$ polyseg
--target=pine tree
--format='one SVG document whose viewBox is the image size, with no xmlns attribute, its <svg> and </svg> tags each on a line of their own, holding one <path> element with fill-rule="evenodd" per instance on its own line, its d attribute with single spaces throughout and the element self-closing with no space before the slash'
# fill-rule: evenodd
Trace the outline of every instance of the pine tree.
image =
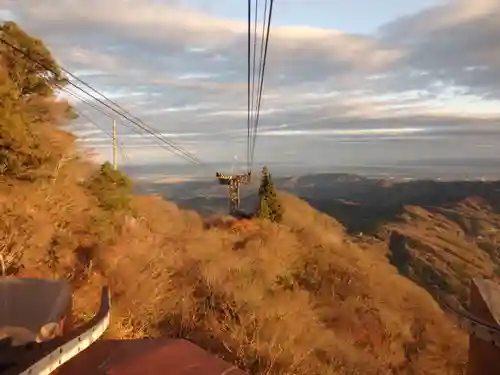
<svg viewBox="0 0 500 375">
<path fill-rule="evenodd" d="M 271 176 L 267 167 L 263 167 L 262 174 L 261 184 L 259 190 L 259 213 L 258 215 L 260 218 L 269 220 L 273 222 L 281 222 L 283 214 L 283 210 L 278 200 L 275 189 Z"/>
</svg>

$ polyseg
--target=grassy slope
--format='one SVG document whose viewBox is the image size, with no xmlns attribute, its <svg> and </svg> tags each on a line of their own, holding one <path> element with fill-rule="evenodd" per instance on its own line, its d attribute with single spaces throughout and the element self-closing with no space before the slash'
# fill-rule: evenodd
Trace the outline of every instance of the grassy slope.
<svg viewBox="0 0 500 375">
<path fill-rule="evenodd" d="M 107 335 L 115 337 L 140 337 L 164 334 L 189 338 L 255 373 L 384 374 L 393 371 L 399 373 L 458 374 L 465 356 L 465 337 L 455 330 L 427 293 L 396 273 L 395 269 L 383 260 L 345 241 L 343 230 L 337 222 L 315 211 L 305 203 L 291 196 L 284 196 L 284 204 L 287 209 L 284 224 L 276 225 L 256 221 L 235 227 L 223 220 L 208 227 L 196 213 L 179 210 L 175 205 L 154 197 L 138 197 L 133 200 L 130 212 L 109 213 L 98 208 L 95 200 L 78 181 L 87 174 L 88 166 L 79 162 L 69 162 L 60 172 L 55 183 L 4 185 L 0 208 L 2 213 L 10 208 L 10 215 L 3 223 L 22 223 L 12 235 L 25 247 L 25 266 L 47 276 L 51 274 L 44 261 L 51 246 L 56 246 L 60 259 L 57 275 L 71 279 L 76 290 L 75 306 L 82 318 L 93 310 L 101 282 L 110 282 L 114 296 L 113 325 Z M 19 235 L 27 229 L 25 239 Z M 91 270 L 87 259 L 92 259 Z"/>
<path fill-rule="evenodd" d="M 472 277 L 480 276 L 500 280 L 500 233 L 497 229 L 500 225 L 500 215 L 490 205 L 486 199 L 471 197 L 456 204 L 439 207 L 425 207 L 407 206 L 400 220 L 386 224 L 382 230 L 383 243 L 371 243 L 370 246 L 378 246 L 388 250 L 389 256 L 404 274 L 424 286 L 439 285 L 447 292 L 455 297 L 462 303 L 466 303 L 468 295 L 468 285 Z M 390 232 L 395 232 L 405 237 L 407 244 L 405 254 L 401 254 L 402 249 L 390 248 Z"/>
</svg>

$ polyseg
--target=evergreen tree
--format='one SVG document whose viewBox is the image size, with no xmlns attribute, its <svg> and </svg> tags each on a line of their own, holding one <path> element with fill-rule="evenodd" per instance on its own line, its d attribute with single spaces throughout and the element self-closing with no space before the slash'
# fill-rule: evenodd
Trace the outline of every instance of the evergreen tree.
<svg viewBox="0 0 500 375">
<path fill-rule="evenodd" d="M 266 219 L 275 222 L 281 222 L 283 214 L 283 210 L 278 200 L 273 182 L 270 174 L 266 166 L 262 171 L 262 175 L 261 184 L 259 190 L 259 218 Z"/>
</svg>

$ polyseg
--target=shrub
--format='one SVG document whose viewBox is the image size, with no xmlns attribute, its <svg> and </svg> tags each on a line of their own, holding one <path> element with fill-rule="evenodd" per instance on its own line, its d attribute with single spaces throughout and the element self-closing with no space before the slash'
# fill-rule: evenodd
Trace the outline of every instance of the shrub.
<svg viewBox="0 0 500 375">
<path fill-rule="evenodd" d="M 115 170 L 109 162 L 105 162 L 95 174 L 91 178 L 87 185 L 88 188 L 93 195 L 98 199 L 100 207 L 106 210 L 123 210 L 128 209 L 132 196 L 132 181 L 124 174 L 118 170 Z"/>
</svg>

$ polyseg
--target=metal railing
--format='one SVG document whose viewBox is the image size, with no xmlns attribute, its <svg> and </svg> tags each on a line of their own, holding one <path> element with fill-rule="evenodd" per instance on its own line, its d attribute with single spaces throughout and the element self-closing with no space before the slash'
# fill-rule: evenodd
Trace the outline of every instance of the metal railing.
<svg viewBox="0 0 500 375">
<path fill-rule="evenodd" d="M 55 370 L 87 348 L 98 339 L 100 338 L 109 325 L 111 302 L 109 287 L 103 287 L 101 293 L 101 300 L 99 309 L 96 314 L 90 321 L 66 335 L 46 342 L 19 347 L 10 348 L 12 358 L 15 365 L 0 373 L 0 375 L 47 375 Z"/>
</svg>

